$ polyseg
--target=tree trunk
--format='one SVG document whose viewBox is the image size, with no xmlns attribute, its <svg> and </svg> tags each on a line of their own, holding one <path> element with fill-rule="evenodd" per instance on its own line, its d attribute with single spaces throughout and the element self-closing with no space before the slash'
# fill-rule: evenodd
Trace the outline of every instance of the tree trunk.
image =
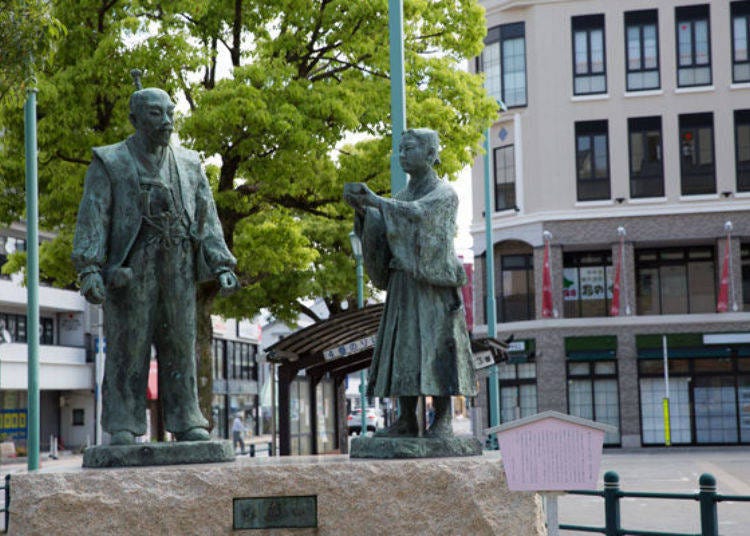
<svg viewBox="0 0 750 536">
<path fill-rule="evenodd" d="M 212 338 L 213 332 L 211 318 L 211 314 L 213 302 L 218 292 L 218 283 L 210 282 L 198 286 L 196 305 L 196 349 L 198 392 L 199 404 L 202 412 L 209 422 L 209 429 L 212 430 L 217 423 L 214 422 L 212 409 L 213 395 Z"/>
</svg>

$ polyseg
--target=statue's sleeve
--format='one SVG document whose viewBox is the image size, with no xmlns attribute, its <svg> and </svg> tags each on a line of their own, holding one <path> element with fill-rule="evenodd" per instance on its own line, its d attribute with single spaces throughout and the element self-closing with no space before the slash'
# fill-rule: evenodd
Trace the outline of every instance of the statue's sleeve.
<svg viewBox="0 0 750 536">
<path fill-rule="evenodd" d="M 107 257 L 109 232 L 110 228 L 111 182 L 105 167 L 99 157 L 94 156 L 85 176 L 83 195 L 79 207 L 73 245 L 72 259 L 76 270 L 80 276 L 100 271 Z"/>
<path fill-rule="evenodd" d="M 466 274 L 456 256 L 453 243 L 456 232 L 457 194 L 448 186 L 444 186 L 417 200 L 409 201 L 394 199 L 385 199 L 380 208 L 382 215 L 390 249 L 395 261 L 390 265 L 406 271 L 418 280 L 438 286 L 460 286 L 466 283 Z"/>
<path fill-rule="evenodd" d="M 201 166 L 199 164 L 200 179 L 196 195 L 196 207 L 197 217 L 203 220 L 202 224 L 203 228 L 201 245 L 205 261 L 211 273 L 217 275 L 224 271 L 231 270 L 236 266 L 236 259 L 229 250 L 224 239 L 222 228 L 207 178 Z"/>
<path fill-rule="evenodd" d="M 391 257 L 387 239 L 385 225 L 382 216 L 378 210 L 368 206 L 364 215 L 356 214 L 355 219 L 355 232 L 359 235 L 362 242 L 364 267 L 373 284 L 378 288 L 387 289 Z"/>
</svg>

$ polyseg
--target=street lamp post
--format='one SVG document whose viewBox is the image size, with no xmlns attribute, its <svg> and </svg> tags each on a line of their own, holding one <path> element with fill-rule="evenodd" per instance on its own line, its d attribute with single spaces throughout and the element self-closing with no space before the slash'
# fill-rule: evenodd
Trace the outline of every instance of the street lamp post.
<svg viewBox="0 0 750 536">
<path fill-rule="evenodd" d="M 484 215 L 485 219 L 486 263 L 486 319 L 488 330 L 488 337 L 496 338 L 496 307 L 494 267 L 494 247 L 492 234 L 492 222 L 493 206 L 491 194 L 491 145 L 490 141 L 491 135 L 491 127 L 488 127 L 485 132 L 484 147 L 484 185 L 485 207 Z M 490 369 L 488 394 L 489 418 L 491 428 L 499 424 L 499 411 L 498 374 L 497 365 L 493 364 Z M 507 107 L 503 101 L 497 100 L 498 105 L 501 111 L 507 111 Z M 494 448 L 495 440 L 494 435 L 489 438 Z"/>
<path fill-rule="evenodd" d="M 348 234 L 356 266 L 357 294 L 357 305 L 358 309 L 364 308 L 364 280 L 363 261 L 362 244 L 358 235 L 353 231 Z M 360 392 L 361 414 L 361 428 L 360 435 L 364 435 L 367 429 L 366 424 L 366 390 L 365 386 L 366 382 L 366 373 L 363 368 L 360 372 Z"/>
</svg>

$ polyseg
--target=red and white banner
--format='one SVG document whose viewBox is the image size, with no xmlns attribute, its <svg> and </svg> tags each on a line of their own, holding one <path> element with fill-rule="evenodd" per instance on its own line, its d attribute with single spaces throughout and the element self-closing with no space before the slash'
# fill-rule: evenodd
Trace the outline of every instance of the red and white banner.
<svg viewBox="0 0 750 536">
<path fill-rule="evenodd" d="M 624 249 L 624 233 L 621 232 L 619 248 L 619 253 L 616 266 L 612 292 L 610 311 L 610 316 L 619 316 L 620 308 L 620 297 L 621 275 L 623 263 Z"/>
<path fill-rule="evenodd" d="M 542 282 L 542 318 L 551 318 L 553 315 L 553 301 L 551 279 L 550 263 L 549 259 L 551 234 L 545 232 L 544 237 L 545 245 L 543 261 Z"/>
<path fill-rule="evenodd" d="M 461 288 L 462 296 L 464 303 L 465 313 L 465 317 L 468 331 L 472 333 L 474 325 L 473 322 L 473 270 L 474 266 L 470 263 L 463 262 L 462 257 L 458 257 L 462 260 L 463 266 L 467 276 L 467 284 Z"/>
<path fill-rule="evenodd" d="M 727 235 L 722 268 L 716 311 L 722 313 L 727 312 L 729 305 L 729 288 L 730 278 L 729 271 L 731 260 L 731 226 L 727 230 Z"/>
</svg>

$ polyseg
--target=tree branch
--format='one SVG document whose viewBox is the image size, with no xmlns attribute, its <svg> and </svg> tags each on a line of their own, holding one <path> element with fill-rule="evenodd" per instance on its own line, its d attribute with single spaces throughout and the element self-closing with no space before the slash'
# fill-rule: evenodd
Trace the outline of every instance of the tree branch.
<svg viewBox="0 0 750 536">
<path fill-rule="evenodd" d="M 55 154 L 55 158 L 56 157 L 61 160 L 66 162 L 79 164 L 87 166 L 90 165 L 91 161 L 73 157 L 71 157 L 64 155 L 58 150 Z"/>
<path fill-rule="evenodd" d="M 296 306 L 302 314 L 306 315 L 310 318 L 315 322 L 321 322 L 323 319 L 318 315 L 309 307 L 305 305 L 297 299 Z"/>
</svg>

